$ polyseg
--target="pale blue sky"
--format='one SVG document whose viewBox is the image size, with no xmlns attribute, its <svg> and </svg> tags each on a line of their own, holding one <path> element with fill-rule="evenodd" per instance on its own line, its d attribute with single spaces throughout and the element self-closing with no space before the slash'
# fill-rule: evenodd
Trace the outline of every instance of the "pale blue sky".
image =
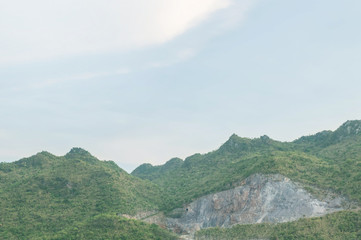
<svg viewBox="0 0 361 240">
<path fill-rule="evenodd" d="M 97 1 L 54 1 L 54 6 L 43 0 L 36 0 L 28 7 L 25 0 L 0 2 L 0 28 L 4 29 L 0 34 L 0 161 L 13 161 L 43 150 L 62 156 L 74 146 L 85 148 L 98 158 L 113 160 L 121 167 L 129 171 L 142 163 L 161 164 L 173 157 L 186 157 L 195 153 L 215 150 L 233 133 L 246 137 L 257 137 L 266 134 L 275 139 L 288 141 L 326 129 L 333 130 L 347 120 L 361 118 L 361 61 L 360 0 L 344 1 L 234 0 L 165 1 L 161 0 L 112 1 L 106 6 Z"/>
</svg>

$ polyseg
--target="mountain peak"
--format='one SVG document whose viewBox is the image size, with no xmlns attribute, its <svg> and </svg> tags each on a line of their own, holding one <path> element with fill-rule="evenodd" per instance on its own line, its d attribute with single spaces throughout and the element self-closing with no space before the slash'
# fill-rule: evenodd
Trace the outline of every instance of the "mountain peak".
<svg viewBox="0 0 361 240">
<path fill-rule="evenodd" d="M 308 136 L 304 136 L 294 141 L 296 143 L 312 143 L 318 146 L 325 147 L 339 142 L 354 136 L 361 135 L 361 120 L 349 120 L 344 123 L 338 128 L 334 131 L 328 130 L 317 133 L 313 135 Z"/>
<path fill-rule="evenodd" d="M 346 139 L 350 137 L 359 136 L 361 135 L 361 120 L 351 120 L 347 121 L 338 128 L 333 134 L 334 135 L 333 137 L 336 141 L 340 141 L 344 139 Z"/>
<path fill-rule="evenodd" d="M 337 132 L 343 135 L 349 136 L 350 135 L 354 135 L 361 134 L 361 120 L 348 120 L 338 128 L 335 132 Z"/>
<path fill-rule="evenodd" d="M 226 142 L 225 144 L 235 144 L 233 143 L 240 141 L 238 140 L 243 139 L 236 134 L 232 134 Z"/>
<path fill-rule="evenodd" d="M 167 171 L 171 169 L 174 169 L 179 167 L 183 164 L 183 160 L 179 158 L 172 158 L 163 165 L 162 168 L 163 171 Z"/>
<path fill-rule="evenodd" d="M 42 157 L 47 156 L 54 157 L 56 156 L 51 153 L 47 151 L 40 151 L 42 152 L 38 152 L 35 156 Z"/>
<path fill-rule="evenodd" d="M 235 134 L 232 134 L 229 138 L 220 148 L 220 150 L 225 151 L 232 151 L 230 152 L 237 151 L 248 151 L 252 142 L 252 140 L 248 138 L 242 138 Z"/>
<path fill-rule="evenodd" d="M 65 156 L 66 157 L 79 157 L 94 158 L 89 152 L 81 148 L 77 147 L 73 147 Z"/>
<path fill-rule="evenodd" d="M 240 138 L 237 134 L 233 133 L 229 138 L 229 140 L 235 140 Z"/>
</svg>

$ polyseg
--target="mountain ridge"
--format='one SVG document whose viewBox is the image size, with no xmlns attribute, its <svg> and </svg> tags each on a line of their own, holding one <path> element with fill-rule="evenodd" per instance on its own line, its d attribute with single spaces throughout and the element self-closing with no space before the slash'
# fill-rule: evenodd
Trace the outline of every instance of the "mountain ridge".
<svg viewBox="0 0 361 240">
<path fill-rule="evenodd" d="M 162 191 L 153 183 L 131 176 L 113 162 L 109 161 L 100 161 L 85 150 L 78 148 L 73 148 L 69 153 L 63 156 L 56 156 L 44 151 L 30 157 L 21 159 L 12 163 L 0 163 L 0 207 L 1 211 L 0 226 L 0 238 L 9 239 L 34 239 L 38 238 L 51 239 L 66 229 L 73 233 L 71 226 L 88 220 L 97 215 L 106 213 L 111 215 L 112 221 L 118 219 L 117 214 L 135 214 L 140 211 L 159 209 L 162 205 Z M 138 225 L 148 231 L 153 231 L 145 226 Z M 132 229 L 132 222 L 128 230 Z M 106 216 L 103 221 L 108 221 Z"/>
<path fill-rule="evenodd" d="M 302 185 L 304 189 L 322 201 L 330 192 L 358 205 L 361 203 L 361 120 L 346 122 L 334 131 L 323 131 L 310 136 L 302 137 L 292 142 L 283 142 L 272 139 L 265 135 L 254 139 L 238 137 L 235 133 L 217 149 L 205 154 L 196 153 L 184 159 L 173 158 L 162 165 L 143 164 L 129 174 L 112 161 L 101 161 L 82 148 L 76 147 L 63 156 L 56 156 L 44 150 L 32 156 L 10 163 L 0 163 L 0 208 L 2 212 L 0 219 L 0 238 L 11 239 L 27 238 L 32 239 L 81 239 L 92 234 L 88 228 L 92 225 L 99 236 L 113 230 L 119 236 L 129 236 L 136 232 L 134 226 L 138 226 L 144 237 L 149 233 L 149 239 L 154 238 L 154 234 L 160 234 L 163 239 L 176 239 L 173 235 L 152 225 L 143 225 L 135 220 L 126 220 L 120 216 L 149 216 L 141 213 L 161 214 L 166 218 L 184 213 L 186 207 L 208 196 L 209 204 L 220 203 L 216 198 L 229 190 L 236 189 L 250 176 L 270 176 L 279 174 Z M 358 213 L 353 216 L 348 236 L 355 236 L 350 231 L 361 225 L 358 221 Z M 329 216 L 342 216 L 343 220 L 337 222 L 342 228 L 350 213 L 344 214 Z M 117 230 L 126 225 L 125 235 Z M 93 226 L 98 224 L 105 225 L 105 230 Z M 253 188 L 252 194 L 257 195 L 258 188 Z M 319 221 L 328 221 L 326 217 Z M 249 229 L 257 228 L 252 225 Z M 215 226 L 207 223 L 206 226 Z"/>
<path fill-rule="evenodd" d="M 359 162 L 356 160 L 360 158 L 359 144 L 361 147 L 361 132 L 356 131 L 361 125 L 361 120 L 344 122 L 336 131 L 325 131 L 290 142 L 282 142 L 274 140 L 266 136 L 252 139 L 240 137 L 234 134 L 216 150 L 205 154 L 196 154 L 189 157 L 172 169 L 168 169 L 160 174 L 159 170 L 165 165 L 153 166 L 149 164 L 136 168 L 131 174 L 151 181 L 167 191 L 178 199 L 173 199 L 174 204 L 169 208 L 175 208 L 187 203 L 205 194 L 230 189 L 243 179 L 255 173 L 280 173 L 302 183 L 330 188 L 357 201 L 361 201 L 361 188 L 345 179 L 346 176 L 353 177 L 361 186 L 361 181 L 357 172 Z M 331 141 L 325 140 L 327 144 L 322 144 L 318 141 L 331 133 L 337 141 Z M 337 152 L 345 155 L 336 158 Z M 347 160 L 350 167 L 343 165 Z M 345 182 L 345 187 L 338 182 Z M 349 187 L 353 188 L 352 192 Z"/>
</svg>

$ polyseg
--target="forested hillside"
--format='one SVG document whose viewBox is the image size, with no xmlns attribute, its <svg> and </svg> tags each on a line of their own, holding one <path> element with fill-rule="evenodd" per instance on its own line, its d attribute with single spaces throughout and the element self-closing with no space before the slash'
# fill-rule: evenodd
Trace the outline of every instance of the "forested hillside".
<svg viewBox="0 0 361 240">
<path fill-rule="evenodd" d="M 25 158 L 13 163 L 0 163 L 0 170 L 0 239 L 31 239 L 36 238 L 43 239 L 47 238 L 51 239 L 62 232 L 67 236 L 73 236 L 73 239 L 80 239 L 75 236 L 82 236 L 83 232 L 71 231 L 74 225 L 88 233 L 101 229 L 86 229 L 86 225 L 91 225 L 95 220 L 109 222 L 111 218 L 114 224 L 106 224 L 101 231 L 114 231 L 113 227 L 124 224 L 122 234 L 129 234 L 137 232 L 138 226 L 140 232 L 150 231 L 155 236 L 157 231 L 161 231 L 157 226 L 149 227 L 133 221 L 117 219 L 116 215 L 125 214 L 134 214 L 140 210 L 159 209 L 161 205 L 161 190 L 156 185 L 132 176 L 121 169 L 112 161 L 100 161 L 81 148 L 75 148 L 63 157 L 57 157 L 45 151 L 29 158 Z M 106 213 L 111 215 L 97 219 L 97 215 Z"/>
<path fill-rule="evenodd" d="M 185 159 L 173 158 L 164 165 L 158 166 L 143 164 L 133 171 L 131 176 L 111 161 L 100 161 L 85 150 L 74 147 L 66 156 L 57 157 L 45 151 L 12 163 L 0 163 L 0 239 L 176 239 L 176 236 L 159 226 L 123 217 L 147 211 L 176 218 L 177 213 L 175 209 L 183 207 L 200 197 L 239 186 L 243 180 L 254 174 L 279 174 L 301 184 L 305 189 L 321 199 L 331 192 L 346 199 L 349 204 L 347 211 L 332 214 L 319 218 L 302 219 L 294 222 L 271 225 L 267 224 L 241 225 L 226 229 L 217 228 L 200 230 L 195 236 L 200 239 L 250 239 L 259 238 L 282 239 L 360 239 L 360 214 L 358 207 L 361 201 L 361 121 L 347 121 L 335 131 L 324 131 L 311 136 L 302 137 L 292 142 L 280 142 L 265 136 L 253 139 L 244 138 L 233 135 L 217 150 L 204 154 L 195 154 Z"/>
<path fill-rule="evenodd" d="M 337 213 L 330 214 L 323 217 L 315 218 L 306 218 L 293 222 L 274 224 L 266 224 L 238 225 L 231 228 L 211 228 L 202 230 L 196 233 L 195 239 L 214 240 L 218 239 L 227 240 L 240 240 L 259 239 L 282 240 L 297 240 L 301 239 L 314 240 L 347 240 L 345 239 L 354 240 L 361 239 L 361 211 L 356 212 L 346 211 Z"/>
<path fill-rule="evenodd" d="M 203 155 L 196 154 L 187 158 L 183 161 L 179 159 L 173 159 L 161 166 L 153 166 L 144 163 L 131 173 L 135 176 L 149 180 L 158 185 L 161 189 L 170 194 L 165 206 L 167 210 L 182 206 L 203 195 L 229 189 L 235 186 L 242 180 L 255 173 L 279 173 L 303 184 L 310 187 L 314 186 L 323 189 L 330 189 L 339 194 L 344 195 L 353 200 L 361 202 L 361 121 L 347 121 L 335 131 L 325 131 L 311 136 L 303 137 L 292 142 L 281 142 L 273 140 L 266 136 L 254 139 L 243 138 L 233 135 L 217 150 Z"/>
</svg>

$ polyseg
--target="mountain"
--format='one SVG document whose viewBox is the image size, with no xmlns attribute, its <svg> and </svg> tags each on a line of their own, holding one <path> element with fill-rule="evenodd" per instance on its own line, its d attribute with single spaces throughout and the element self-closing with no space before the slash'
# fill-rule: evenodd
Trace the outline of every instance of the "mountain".
<svg viewBox="0 0 361 240">
<path fill-rule="evenodd" d="M 100 161 L 84 149 L 74 148 L 64 156 L 56 156 L 47 152 L 41 152 L 33 156 L 11 163 L 0 163 L 0 239 L 178 239 L 170 230 L 178 234 L 187 234 L 187 238 L 206 239 L 361 239 L 361 214 L 359 206 L 361 202 L 361 121 L 346 121 L 336 131 L 324 131 L 289 142 L 276 141 L 267 136 L 252 139 L 240 137 L 234 134 L 216 150 L 205 154 L 195 154 L 184 159 L 174 158 L 159 167 L 144 163 L 129 174 L 120 168 L 112 161 Z"/>
<path fill-rule="evenodd" d="M 306 190 L 315 197 L 317 201 L 327 201 L 321 204 L 329 204 L 330 196 L 338 196 L 345 199 L 343 209 L 349 209 L 356 208 L 361 201 L 361 121 L 348 121 L 334 131 L 324 131 L 310 136 L 302 137 L 292 142 L 280 142 L 265 136 L 253 139 L 243 138 L 234 134 L 217 150 L 204 154 L 194 154 L 183 161 L 177 160 L 175 165 L 172 160 L 161 166 L 153 166 L 149 164 L 143 164 L 133 171 L 132 175 L 151 181 L 160 187 L 167 195 L 164 211 L 168 217 L 167 221 L 170 228 L 177 232 L 190 232 L 208 226 L 227 226 L 227 221 L 233 221 L 232 224 L 243 223 L 241 219 L 247 216 L 236 212 L 245 213 L 246 208 L 253 209 L 250 213 L 258 208 L 251 205 L 243 205 L 242 201 L 248 201 L 259 204 L 268 204 L 261 199 L 269 198 L 272 204 L 276 204 L 277 196 L 288 196 L 284 191 L 290 190 L 274 188 L 275 195 L 261 195 L 260 201 L 254 198 L 258 195 L 257 191 L 251 194 L 248 190 L 244 196 L 234 191 L 248 179 L 260 174 L 263 178 L 269 176 L 280 175 L 288 179 L 301 188 L 292 191 L 297 192 Z M 284 212 L 286 218 L 292 218 L 292 208 L 287 209 L 287 201 L 286 197 L 278 211 Z M 248 222 L 255 223 L 266 220 L 272 222 L 268 211 Z M 216 204 L 218 198 L 225 204 L 219 211 Z M 345 219 L 340 224 L 344 224 L 353 212 L 345 212 Z M 234 201 L 226 200 L 229 195 L 244 200 Z M 352 222 L 353 230 L 360 226 L 358 222 Z M 265 185 L 259 185 L 257 189 L 270 188 Z M 268 206 L 258 206 L 263 212 Z M 227 202 L 232 206 L 238 206 L 227 209 Z M 244 189 L 253 189 L 245 185 Z M 252 216 L 258 216 L 255 211 Z M 277 187 L 278 183 L 270 187 Z M 311 218 L 312 215 L 303 214 Z M 320 221 L 327 221 L 322 217 Z M 268 185 L 272 180 L 267 180 Z M 227 216 L 232 218 L 227 220 Z M 277 230 L 275 234 L 281 232 Z M 268 216 L 265 220 L 264 216 Z"/>
<path fill-rule="evenodd" d="M 233 134 L 227 142 L 217 150 L 203 155 L 199 154 L 195 154 L 187 158 L 183 162 L 179 159 L 174 163 L 174 159 L 161 166 L 152 166 L 149 164 L 144 164 L 135 169 L 132 173 L 132 175 L 149 180 L 156 184 L 169 193 L 169 199 L 167 199 L 167 211 L 181 206 L 201 196 L 230 188 L 251 174 L 259 172 L 274 165 L 274 160 L 268 158 L 269 154 L 287 148 L 288 144 L 284 144 L 273 140 L 265 136 L 257 139 L 251 139 L 241 138 Z"/>
<path fill-rule="evenodd" d="M 183 161 L 177 160 L 175 165 L 172 160 L 161 166 L 153 166 L 149 164 L 144 164 L 133 170 L 132 175 L 152 181 L 173 196 L 168 202 L 168 209 L 180 207 L 203 195 L 233 188 L 242 180 L 255 173 L 273 174 L 278 173 L 305 184 L 319 187 L 325 189 L 331 189 L 340 194 L 344 194 L 353 200 L 361 201 L 361 175 L 360 171 L 361 161 L 361 121 L 348 121 L 335 131 L 324 131 L 311 136 L 303 137 L 292 142 L 282 142 L 276 141 L 266 136 L 254 139 L 242 138 L 234 134 L 217 150 L 203 155 L 199 154 L 192 155 Z"/>
<path fill-rule="evenodd" d="M 361 120 L 354 120 L 352 121 L 348 121 L 341 125 L 337 130 L 333 131 L 323 131 L 311 136 L 304 136 L 294 141 L 294 142 L 305 151 L 311 152 L 315 152 L 319 151 L 324 148 L 334 145 L 347 142 L 347 143 L 354 142 L 354 139 L 360 138 L 361 132 Z"/>
<path fill-rule="evenodd" d="M 128 214 L 132 215 L 140 211 L 160 209 L 162 192 L 156 185 L 132 176 L 121 169 L 112 161 L 99 161 L 88 152 L 79 148 L 74 148 L 63 157 L 58 157 L 46 152 L 39 153 L 31 157 L 22 159 L 13 163 L 0 163 L 0 207 L 1 211 L 0 220 L 0 239 L 52 239 L 59 235 L 80 236 L 83 232 L 74 231 L 73 226 L 79 226 L 78 229 L 88 226 L 100 221 L 104 222 L 104 227 L 110 231 L 115 227 L 118 228 L 119 222 L 125 223 L 123 234 L 127 234 L 127 225 L 130 232 L 135 231 L 135 226 L 139 227 L 140 232 L 147 232 L 157 234 L 163 230 L 153 226 L 149 227 L 131 220 L 122 219 L 117 215 Z M 95 217 L 103 214 L 111 214 L 101 217 Z M 172 236 L 166 232 L 165 236 Z M 59 239 L 72 239 L 67 237 Z"/>
</svg>

